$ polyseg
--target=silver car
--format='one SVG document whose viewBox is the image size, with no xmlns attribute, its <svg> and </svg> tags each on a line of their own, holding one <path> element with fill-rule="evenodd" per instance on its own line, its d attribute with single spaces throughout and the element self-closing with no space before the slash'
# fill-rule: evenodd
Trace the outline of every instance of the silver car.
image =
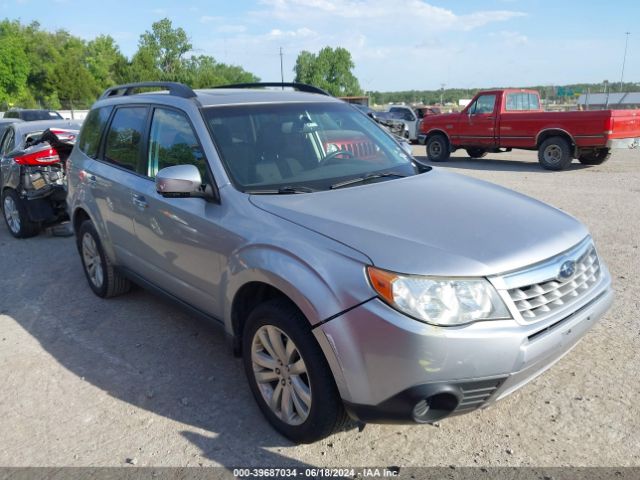
<svg viewBox="0 0 640 480">
<path fill-rule="evenodd" d="M 193 91 L 182 84 L 148 83 L 110 88 L 91 110 L 68 163 L 68 206 L 89 287 L 102 298 L 126 293 L 132 280 L 176 301 L 194 313 L 222 325 L 237 355 L 241 355 L 250 387 L 262 412 L 277 430 L 296 442 L 314 442 L 349 424 L 349 418 L 362 422 L 429 423 L 490 405 L 538 376 L 566 354 L 610 307 L 613 297 L 609 274 L 586 228 L 570 215 L 513 191 L 436 168 L 420 168 L 398 142 L 361 112 L 313 87 L 293 84 L 297 91 L 239 87 Z M 138 87 L 157 87 L 167 91 L 135 94 Z"/>
</svg>

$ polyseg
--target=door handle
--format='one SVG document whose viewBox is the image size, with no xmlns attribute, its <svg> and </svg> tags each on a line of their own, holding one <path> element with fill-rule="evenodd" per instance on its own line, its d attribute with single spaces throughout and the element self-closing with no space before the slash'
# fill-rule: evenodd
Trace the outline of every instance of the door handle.
<svg viewBox="0 0 640 480">
<path fill-rule="evenodd" d="M 140 210 L 143 211 L 148 207 L 148 204 L 144 196 L 136 194 L 135 193 L 132 197 L 133 204 Z"/>
<path fill-rule="evenodd" d="M 95 175 L 91 174 L 86 177 L 87 179 L 87 184 L 91 187 L 95 187 L 97 184 L 97 179 Z"/>
</svg>

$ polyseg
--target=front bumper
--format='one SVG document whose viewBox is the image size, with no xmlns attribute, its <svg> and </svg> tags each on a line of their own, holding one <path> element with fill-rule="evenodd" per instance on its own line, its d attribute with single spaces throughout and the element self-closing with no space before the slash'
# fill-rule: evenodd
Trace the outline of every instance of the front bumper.
<svg viewBox="0 0 640 480">
<path fill-rule="evenodd" d="M 348 411 L 353 417 L 365 422 L 393 423 L 431 422 L 447 416 L 463 413 L 489 405 L 518 389 L 549 368 L 570 350 L 608 309 L 613 300 L 610 275 L 603 266 L 603 275 L 581 304 L 564 316 L 526 325 L 514 320 L 486 321 L 460 327 L 436 327 L 409 318 L 377 299 L 373 299 L 314 329 L 314 333 L 325 353 Z M 429 398 L 435 399 L 423 415 L 419 404 Z"/>
</svg>

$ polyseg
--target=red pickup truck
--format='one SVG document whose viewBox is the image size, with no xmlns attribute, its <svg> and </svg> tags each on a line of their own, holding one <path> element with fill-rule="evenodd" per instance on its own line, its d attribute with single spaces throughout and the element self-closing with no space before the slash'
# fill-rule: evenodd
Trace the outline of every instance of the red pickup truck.
<svg viewBox="0 0 640 480">
<path fill-rule="evenodd" d="M 419 142 L 426 145 L 427 156 L 430 161 L 446 161 L 452 152 L 460 148 L 465 149 L 471 158 L 480 158 L 490 152 L 495 153 L 516 149 L 537 150 L 540 164 L 548 170 L 561 170 L 567 168 L 575 157 L 585 165 L 599 165 L 608 159 L 613 148 L 640 148 L 640 110 L 613 110 L 558 112 L 546 112 L 542 110 L 538 92 L 518 89 L 505 89 L 479 92 L 467 107 L 460 113 L 428 116 L 423 119 L 420 128 Z"/>
</svg>

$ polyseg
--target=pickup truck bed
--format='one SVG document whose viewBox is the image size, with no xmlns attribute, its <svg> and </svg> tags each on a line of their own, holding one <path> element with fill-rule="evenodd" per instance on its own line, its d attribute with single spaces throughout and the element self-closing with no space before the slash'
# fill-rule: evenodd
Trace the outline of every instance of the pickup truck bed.
<svg viewBox="0 0 640 480">
<path fill-rule="evenodd" d="M 555 112 L 546 112 L 541 109 L 538 92 L 525 90 L 494 90 L 479 93 L 462 113 L 432 116 L 424 119 L 420 127 L 421 133 L 419 140 L 427 145 L 427 156 L 432 161 L 445 161 L 455 149 L 464 148 L 472 158 L 479 158 L 490 152 L 500 152 L 515 149 L 538 150 L 540 163 L 545 168 L 553 170 L 566 169 L 575 157 L 583 164 L 594 165 L 600 164 L 607 160 L 612 148 L 636 148 L 640 146 L 640 110 L 618 110 Z"/>
</svg>

